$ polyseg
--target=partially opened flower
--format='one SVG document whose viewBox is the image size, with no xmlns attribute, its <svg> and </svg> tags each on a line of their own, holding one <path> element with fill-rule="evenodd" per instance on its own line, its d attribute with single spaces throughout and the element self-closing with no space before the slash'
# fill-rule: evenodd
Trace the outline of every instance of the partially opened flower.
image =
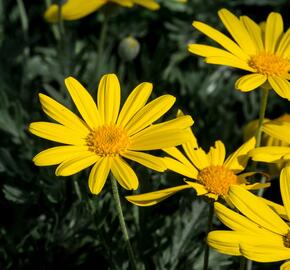
<svg viewBox="0 0 290 270">
<path fill-rule="evenodd" d="M 272 262 L 290 259 L 290 229 L 289 225 L 290 215 L 290 167 L 286 167 L 281 171 L 280 182 L 280 188 L 285 210 L 285 221 L 262 200 L 258 197 L 238 186 L 234 186 L 230 187 L 229 198 L 233 205 L 238 209 L 240 213 L 231 210 L 219 203 L 215 203 L 215 209 L 219 219 L 233 231 L 213 231 L 208 234 L 208 244 L 219 252 L 231 255 L 244 256 L 249 259 L 259 262 Z M 281 267 L 282 270 L 290 269 L 289 261 Z"/>
<path fill-rule="evenodd" d="M 290 146 L 289 148 L 290 140 L 290 122 L 283 119 L 277 119 L 279 120 L 269 121 L 263 124 L 263 130 L 267 135 L 277 139 L 283 141 L 285 145 L 283 146 L 269 146 L 259 147 L 250 151 L 249 154 L 253 160 L 257 161 L 275 163 L 279 163 L 284 161 L 288 162 L 290 159 Z"/>
<path fill-rule="evenodd" d="M 290 58 L 290 27 L 284 34 L 283 24 L 283 20 L 280 14 L 273 12 L 269 14 L 264 29 L 248 17 L 246 16 L 237 17 L 229 11 L 225 9 L 221 9 L 218 14 L 224 25 L 232 37 L 231 39 L 212 27 L 199 21 L 194 21 L 193 26 L 223 47 L 223 49 L 201 44 L 190 44 L 188 48 L 190 52 L 205 57 L 206 63 L 213 64 L 224 65 L 241 69 L 249 72 L 252 74 L 245 75 L 238 79 L 235 86 L 238 89 L 245 92 L 253 90 L 260 86 L 270 87 L 280 96 L 289 100 L 290 98 L 290 84 L 289 82 L 290 76 L 289 72 L 290 68 L 289 62 Z"/>
<path fill-rule="evenodd" d="M 163 171 L 167 168 L 161 158 L 142 152 L 149 150 L 154 150 L 183 143 L 190 138 L 184 130 L 193 124 L 191 116 L 186 116 L 161 123 L 152 124 L 170 109 L 175 101 L 174 97 L 170 95 L 164 95 L 152 101 L 145 105 L 152 91 L 152 83 L 142 83 L 133 90 L 120 110 L 121 91 L 118 79 L 113 73 L 102 77 L 99 85 L 96 105 L 92 97 L 76 79 L 69 77 L 65 80 L 66 87 L 82 118 L 78 116 L 51 98 L 43 94 L 39 95 L 44 113 L 59 123 L 43 122 L 35 122 L 30 124 L 29 131 L 37 136 L 66 145 L 49 148 L 41 152 L 32 159 L 37 166 L 59 165 L 56 170 L 56 176 L 68 176 L 76 173 L 94 164 L 89 176 L 89 187 L 92 193 L 97 194 L 102 190 L 110 171 L 122 187 L 126 189 L 138 189 L 138 179 L 135 173 L 124 158 L 132 160 L 154 170 Z"/>
<path fill-rule="evenodd" d="M 224 144 L 220 141 L 216 141 L 214 147 L 211 147 L 209 152 L 207 153 L 198 146 L 196 139 L 190 130 L 191 137 L 191 141 L 182 145 L 185 155 L 178 149 L 176 147 L 164 149 L 171 157 L 165 157 L 164 160 L 168 169 L 178 173 L 190 179 L 185 181 L 187 184 L 153 192 L 137 195 L 127 196 L 126 199 L 135 204 L 141 206 L 146 206 L 153 205 L 184 189 L 194 188 L 199 196 L 203 195 L 212 198 L 216 200 L 220 196 L 226 200 L 230 184 L 240 185 L 247 189 L 256 189 L 267 186 L 269 184 L 259 184 L 261 183 L 249 184 L 246 178 L 254 173 L 246 173 L 240 174 L 245 168 L 249 158 L 247 154 L 249 150 L 253 149 L 255 146 L 255 139 L 252 138 L 244 144 L 226 159 L 225 160 L 226 153 Z"/>
<path fill-rule="evenodd" d="M 154 0 L 67 0 L 61 6 L 61 16 L 63 20 L 76 20 L 84 17 L 94 12 L 102 7 L 108 3 L 114 3 L 124 7 L 128 7 L 129 8 L 134 6 L 134 4 L 140 5 L 146 8 L 153 10 L 159 9 L 159 4 Z M 59 7 L 56 3 L 49 6 L 44 15 L 45 19 L 49 22 L 57 22 L 59 19 Z"/>
</svg>

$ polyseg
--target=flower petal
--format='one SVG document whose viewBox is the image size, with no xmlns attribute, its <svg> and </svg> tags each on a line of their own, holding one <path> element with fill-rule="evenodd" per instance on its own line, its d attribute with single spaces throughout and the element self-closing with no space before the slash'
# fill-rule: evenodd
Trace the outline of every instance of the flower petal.
<svg viewBox="0 0 290 270">
<path fill-rule="evenodd" d="M 253 55 L 257 53 L 257 49 L 251 37 L 246 29 L 240 20 L 228 10 L 223 8 L 224 9 L 219 10 L 218 14 L 224 25 L 237 43 L 238 43 L 242 50 L 248 54 L 249 55 Z"/>
<path fill-rule="evenodd" d="M 290 258 L 290 249 L 283 246 L 283 243 L 280 244 L 280 246 L 274 245 L 265 245 L 264 240 L 263 242 L 261 238 L 261 243 L 259 244 L 248 244 L 241 243 L 240 247 L 242 255 L 251 260 L 253 260 L 259 262 L 273 262 L 288 259 Z M 282 239 L 281 237 L 281 241 L 282 243 Z"/>
<path fill-rule="evenodd" d="M 288 28 L 287 32 L 284 34 L 280 42 L 277 50 L 277 54 L 283 56 L 281 57 L 290 58 L 290 28 Z"/>
<path fill-rule="evenodd" d="M 248 153 L 251 149 L 253 149 L 255 146 L 256 141 L 254 137 L 253 137 L 245 143 L 240 147 L 225 160 L 224 166 L 233 171 L 236 173 L 238 173 L 244 170 L 247 164 L 249 158 Z"/>
<path fill-rule="evenodd" d="M 164 160 L 165 163 L 168 169 L 182 175 L 190 178 L 195 179 L 197 178 L 198 172 L 195 167 L 190 164 L 184 164 L 176 160 L 169 157 L 165 157 Z"/>
<path fill-rule="evenodd" d="M 131 151 L 128 150 L 122 154 L 122 156 L 128 159 L 132 160 L 141 164 L 149 168 L 160 172 L 164 172 L 167 168 L 163 160 L 163 158 L 157 157 L 147 153 Z"/>
<path fill-rule="evenodd" d="M 250 75 L 245 75 L 241 77 L 237 80 L 235 84 L 235 88 L 240 90 L 244 92 L 251 91 L 257 88 L 263 84 L 267 79 L 267 77 L 266 75 L 258 74 L 248 74 Z"/>
<path fill-rule="evenodd" d="M 89 188 L 92 194 L 99 194 L 103 188 L 104 185 L 108 177 L 111 167 L 112 159 L 108 157 L 103 157 L 105 158 L 100 158 L 93 167 L 90 173 L 89 178 Z"/>
<path fill-rule="evenodd" d="M 263 126 L 263 131 L 267 134 L 273 137 L 283 141 L 290 144 L 290 135 L 289 137 L 290 131 L 290 123 L 285 122 L 281 121 L 270 121 L 272 122 L 265 123 Z"/>
<path fill-rule="evenodd" d="M 160 8 L 160 5 L 154 0 L 145 0 L 147 1 L 141 0 L 134 0 L 134 3 L 142 6 L 148 9 L 152 10 L 156 10 Z"/>
<path fill-rule="evenodd" d="M 49 140 L 61 143 L 68 144 L 77 145 L 81 146 L 86 144 L 85 141 L 85 137 L 82 136 L 82 134 L 78 134 L 77 132 L 59 124 L 52 123 L 48 122 L 34 122 L 29 125 L 29 131 L 33 134 L 39 137 Z"/>
<path fill-rule="evenodd" d="M 78 156 L 79 156 L 80 153 L 87 152 L 88 147 L 86 146 L 58 146 L 56 147 L 50 148 L 43 151 L 37 154 L 33 159 L 34 164 L 38 166 L 46 166 L 55 165 L 69 159 L 73 159 Z"/>
<path fill-rule="evenodd" d="M 240 19 L 241 21 L 244 25 L 252 39 L 255 44 L 256 49 L 257 47 L 258 52 L 260 52 L 264 51 L 264 46 L 262 36 L 262 32 L 260 26 L 247 16 L 241 16 Z"/>
<path fill-rule="evenodd" d="M 243 51 L 241 49 L 238 45 L 225 35 L 220 32 L 212 27 L 208 25 L 201 22 L 195 21 L 194 20 L 193 25 L 194 27 L 215 41 L 227 50 L 242 60 L 247 61 L 248 59 L 248 55 Z"/>
<path fill-rule="evenodd" d="M 290 83 L 286 79 L 278 77 L 279 76 L 270 76 L 269 75 L 268 80 L 273 89 L 277 94 L 283 98 L 290 100 Z"/>
<path fill-rule="evenodd" d="M 255 161 L 266 162 L 280 162 L 282 158 L 283 160 L 285 155 L 290 155 L 290 147 L 274 146 L 268 146 L 264 147 L 259 147 L 254 149 L 249 152 L 249 156 Z"/>
<path fill-rule="evenodd" d="M 288 218 L 289 221 L 290 217 L 290 167 L 287 167 L 287 166 L 283 168 L 280 175 L 280 190 L 283 202 Z"/>
<path fill-rule="evenodd" d="M 162 149 L 164 152 L 170 155 L 180 162 L 186 165 L 193 165 L 190 162 L 184 155 L 177 147 L 172 147 L 168 148 Z"/>
<path fill-rule="evenodd" d="M 99 126 L 103 123 L 96 105 L 93 99 L 89 93 L 87 91 L 77 80 L 72 77 L 69 77 L 65 79 L 65 83 L 68 90 L 78 110 L 85 121 L 91 129 L 92 129 Z"/>
<path fill-rule="evenodd" d="M 290 270 L 290 261 L 286 261 L 288 262 L 283 263 L 280 268 L 280 270 Z"/>
<path fill-rule="evenodd" d="M 154 86 L 150 83 L 145 82 L 140 84 L 131 92 L 131 93 L 126 100 L 122 108 L 117 121 L 117 125 L 120 126 L 124 127 L 130 120 L 146 103 L 152 91 L 153 87 Z"/>
<path fill-rule="evenodd" d="M 202 185 L 198 183 L 190 181 L 185 181 L 188 185 L 196 191 L 198 197 L 199 196 L 203 195 L 207 195 L 209 194 L 207 189 Z"/>
<path fill-rule="evenodd" d="M 265 48 L 266 52 L 274 53 L 276 49 L 276 46 L 280 38 L 283 33 L 283 21 L 282 17 L 279 13 L 271 12 L 268 17 L 266 22 L 265 31 Z"/>
<path fill-rule="evenodd" d="M 210 150 L 208 154 L 209 163 L 212 165 L 216 166 L 217 165 L 223 165 L 225 157 L 226 151 L 225 153 L 225 148 L 224 144 L 220 141 L 216 141 L 214 147 L 210 147 Z"/>
<path fill-rule="evenodd" d="M 229 191 L 229 197 L 230 199 L 237 209 L 250 219 L 259 225 L 268 230 L 281 235 L 287 235 L 289 228 L 287 224 L 271 209 L 262 201 L 256 196 L 249 192 L 243 188 L 238 186 L 232 185 Z"/>
<path fill-rule="evenodd" d="M 161 117 L 163 115 L 171 108 L 175 101 L 175 97 L 174 97 L 170 95 L 164 95 L 158 98 L 157 98 L 149 103 L 138 111 L 128 123 L 125 127 L 127 131 L 129 136 L 134 134 L 150 125 L 155 121 Z"/>
<path fill-rule="evenodd" d="M 79 172 L 80 171 L 90 166 L 96 162 L 97 162 L 100 157 L 95 154 L 95 153 L 87 151 L 87 152 L 80 153 L 77 157 L 63 161 L 57 168 L 55 172 L 56 176 L 69 176 Z"/>
<path fill-rule="evenodd" d="M 107 74 L 102 77 L 99 84 L 98 89 L 98 109 L 101 116 L 104 124 L 109 124 L 107 125 L 113 124 L 115 123 L 119 113 L 120 105 L 121 93 L 119 81 L 116 75 L 114 74 Z"/>
<path fill-rule="evenodd" d="M 261 200 L 265 203 L 275 212 L 281 217 L 285 220 L 289 220 L 289 219 L 286 213 L 285 207 L 279 204 L 273 202 L 262 197 L 260 197 L 260 201 Z"/>
<path fill-rule="evenodd" d="M 79 133 L 82 133 L 85 137 L 89 132 L 88 128 L 86 125 L 80 118 L 68 109 L 56 101 L 49 97 L 45 95 L 40 93 L 39 96 L 40 102 L 42 106 L 43 111 L 50 117 L 61 124 L 67 127 L 68 128 L 75 130 Z"/>
<path fill-rule="evenodd" d="M 175 187 L 174 187 L 161 190 L 137 195 L 126 196 L 125 198 L 130 202 L 136 205 L 141 206 L 152 206 L 173 195 L 177 192 L 182 190 L 185 189 L 192 188 L 188 185 L 183 185 Z"/>
<path fill-rule="evenodd" d="M 123 188 L 136 190 L 137 189 L 139 184 L 138 179 L 134 171 L 128 164 L 125 160 L 118 156 L 113 158 L 112 167 L 111 169 L 114 176 L 118 182 Z"/>
</svg>

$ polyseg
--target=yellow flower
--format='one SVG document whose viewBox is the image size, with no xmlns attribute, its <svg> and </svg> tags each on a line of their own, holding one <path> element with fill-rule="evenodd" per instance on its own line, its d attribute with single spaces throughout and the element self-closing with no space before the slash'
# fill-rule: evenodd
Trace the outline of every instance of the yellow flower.
<svg viewBox="0 0 290 270">
<path fill-rule="evenodd" d="M 231 255 L 244 256 L 248 259 L 260 262 L 272 262 L 290 259 L 290 228 L 288 224 L 290 217 L 290 167 L 286 167 L 281 171 L 280 182 L 280 188 L 284 206 L 284 210 L 286 222 L 262 200 L 258 197 L 238 186 L 234 186 L 230 187 L 229 198 L 232 203 L 238 210 L 241 214 L 229 209 L 221 204 L 215 202 L 215 208 L 218 218 L 233 231 L 213 231 L 208 234 L 208 244 L 219 252 Z M 283 265 L 281 269 L 290 269 L 289 262 Z"/>
<path fill-rule="evenodd" d="M 290 86 L 289 82 L 290 76 L 289 72 L 290 66 L 289 62 L 290 58 L 290 27 L 285 34 L 283 31 L 283 19 L 279 13 L 270 12 L 265 25 L 265 30 L 248 17 L 244 16 L 238 18 L 226 9 L 221 9 L 218 14 L 224 25 L 232 37 L 233 40 L 210 26 L 201 22 L 194 21 L 193 26 L 222 46 L 225 50 L 206 45 L 196 44 L 190 44 L 188 48 L 190 52 L 205 57 L 206 63 L 213 64 L 224 65 L 241 69 L 253 73 L 248 75 L 243 76 L 237 80 L 235 87 L 240 90 L 245 92 L 253 90 L 262 85 L 266 87 L 270 85 L 277 94 L 284 98 L 290 100 Z"/>
<path fill-rule="evenodd" d="M 268 186 L 268 184 L 263 184 L 257 183 L 248 185 L 246 178 L 254 173 L 248 173 L 240 174 L 245 168 L 249 159 L 247 155 L 248 151 L 255 147 L 255 139 L 252 138 L 233 153 L 226 159 L 225 158 L 226 153 L 224 145 L 221 141 L 215 141 L 215 147 L 211 147 L 209 152 L 206 154 L 204 150 L 198 147 L 197 141 L 190 129 L 191 138 L 190 142 L 185 143 L 182 146 L 186 156 L 176 147 L 165 149 L 163 150 L 174 158 L 166 157 L 165 156 L 164 161 L 167 167 L 171 170 L 192 179 L 193 181 L 186 181 L 185 185 L 178 186 L 158 191 L 137 195 L 127 196 L 126 199 L 135 204 L 141 206 L 148 206 L 153 205 L 165 199 L 179 191 L 185 189 L 192 188 L 196 190 L 198 196 L 204 195 L 215 200 L 220 196 L 226 199 L 230 185 L 235 184 L 241 185 L 245 188 L 250 189 L 256 189 Z"/>
<path fill-rule="evenodd" d="M 99 9 L 103 6 L 108 3 L 114 3 L 128 8 L 133 7 L 134 4 L 140 5 L 151 10 L 155 10 L 159 9 L 159 4 L 154 0 L 67 0 L 61 7 L 62 18 L 65 20 L 76 20 L 84 17 L 94 12 Z M 53 4 L 49 6 L 44 15 L 45 19 L 49 22 L 53 23 L 58 21 L 58 10 L 59 8 L 57 4 Z"/>
<path fill-rule="evenodd" d="M 289 148 L 290 140 L 290 125 L 289 116 L 287 117 L 279 118 L 276 120 L 268 121 L 263 124 L 263 130 L 267 135 L 273 137 L 271 138 L 276 138 L 276 142 L 278 140 L 282 141 L 281 146 L 266 146 L 257 148 L 250 151 L 249 154 L 253 160 L 257 161 L 275 163 L 279 164 L 284 161 L 289 162 L 290 158 L 290 146 Z"/>
<path fill-rule="evenodd" d="M 72 175 L 94 164 L 89 176 L 89 188 L 92 193 L 97 194 L 101 192 L 110 171 L 122 187 L 126 189 L 138 189 L 138 178 L 132 169 L 123 158 L 130 159 L 154 170 L 163 171 L 167 168 L 160 158 L 141 151 L 154 150 L 180 144 L 188 140 L 188 136 L 183 130 L 193 124 L 192 117 L 187 116 L 156 124 L 152 124 L 169 110 L 175 101 L 174 97 L 170 95 L 164 95 L 152 101 L 145 105 L 152 91 L 152 83 L 142 83 L 133 90 L 120 110 L 121 91 L 118 79 L 113 73 L 102 77 L 99 84 L 96 105 L 92 97 L 76 79 L 69 77 L 65 80 L 66 87 L 82 118 L 78 116 L 59 103 L 44 94 L 39 95 L 42 108 L 47 115 L 59 123 L 43 122 L 35 122 L 30 124 L 29 131 L 34 134 L 45 139 L 64 144 L 66 146 L 58 146 L 42 151 L 32 159 L 37 166 L 59 165 L 56 170 L 56 176 L 67 176 Z"/>
</svg>

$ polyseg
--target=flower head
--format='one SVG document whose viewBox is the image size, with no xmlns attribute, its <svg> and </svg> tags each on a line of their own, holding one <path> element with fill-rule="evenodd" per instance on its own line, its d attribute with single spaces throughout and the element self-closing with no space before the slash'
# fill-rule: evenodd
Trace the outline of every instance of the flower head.
<svg viewBox="0 0 290 270">
<path fill-rule="evenodd" d="M 146 8 L 153 10 L 159 9 L 159 4 L 154 0 L 67 0 L 61 7 L 61 16 L 63 20 L 76 20 L 84 17 L 94 12 L 99 9 L 103 6 L 108 3 L 114 3 L 119 5 L 125 7 L 129 8 L 134 6 L 134 4 L 140 5 Z M 59 11 L 59 7 L 57 4 L 53 4 L 49 6 L 44 15 L 45 19 L 49 22 L 53 23 L 58 21 L 59 17 L 58 13 Z"/>
<path fill-rule="evenodd" d="M 148 150 L 154 150 L 183 143 L 190 138 L 183 130 L 192 125 L 193 121 L 189 115 L 162 123 L 152 124 L 169 110 L 175 101 L 174 97 L 170 95 L 164 95 L 152 101 L 145 105 L 152 91 L 152 83 L 142 83 L 133 90 L 120 110 L 121 91 L 118 79 L 113 73 L 102 77 L 98 87 L 97 104 L 86 90 L 76 79 L 69 77 L 65 80 L 66 87 L 82 118 L 78 116 L 51 98 L 43 94 L 39 95 L 42 108 L 47 115 L 59 123 L 43 122 L 35 122 L 30 124 L 29 131 L 37 136 L 66 145 L 53 147 L 41 152 L 32 159 L 37 166 L 57 165 L 56 176 L 68 176 L 76 173 L 94 164 L 89 176 L 89 187 L 92 193 L 97 194 L 102 190 L 110 171 L 124 189 L 138 189 L 138 179 L 135 173 L 124 158 L 132 160 L 157 171 L 164 171 L 167 167 L 161 158 L 142 152 Z"/>
<path fill-rule="evenodd" d="M 144 194 L 128 196 L 126 198 L 131 202 L 137 205 L 143 206 L 147 206 L 155 204 L 181 190 L 191 188 L 195 189 L 198 196 L 203 195 L 216 200 L 219 196 L 227 199 L 228 192 L 230 185 L 241 185 L 245 188 L 250 189 L 256 189 L 267 186 L 269 184 L 258 184 L 260 183 L 250 184 L 247 181 L 247 177 L 254 173 L 248 173 L 240 174 L 245 168 L 249 158 L 247 154 L 249 150 L 253 149 L 255 146 L 255 139 L 252 138 L 244 144 L 226 159 L 225 160 L 226 153 L 224 144 L 220 141 L 216 141 L 214 147 L 211 147 L 208 153 L 198 146 L 197 141 L 191 130 L 190 131 L 191 137 L 190 141 L 182 145 L 185 155 L 177 148 L 175 147 L 164 149 L 163 150 L 172 157 L 165 157 L 164 161 L 167 167 L 171 170 L 189 178 L 184 185 Z"/>
<path fill-rule="evenodd" d="M 268 206 L 266 202 L 261 198 L 256 196 L 244 189 L 238 186 L 230 186 L 229 198 L 233 205 L 238 209 L 240 213 L 231 210 L 219 203 L 215 203 L 215 208 L 218 218 L 233 231 L 213 231 L 208 234 L 208 244 L 219 252 L 231 255 L 244 256 L 249 259 L 260 262 L 271 262 L 290 259 L 290 229 L 289 224 L 283 220 L 275 210 L 276 207 L 281 212 L 284 219 L 290 221 L 290 167 L 286 167 L 281 171 L 280 182 L 280 188 L 283 201 L 284 207 L 274 204 L 275 208 Z M 285 263 L 281 269 L 289 269 L 289 263 Z"/>
<path fill-rule="evenodd" d="M 245 92 L 253 90 L 262 85 L 266 87 L 270 86 L 277 94 L 286 99 L 290 100 L 290 84 L 289 82 L 290 76 L 289 72 L 290 68 L 290 27 L 284 34 L 283 29 L 283 20 L 280 14 L 273 12 L 269 14 L 265 25 L 265 29 L 246 16 L 237 17 L 229 11 L 225 9 L 221 9 L 218 14 L 224 25 L 232 37 L 233 40 L 210 26 L 201 22 L 194 21 L 193 26 L 222 46 L 225 49 L 221 49 L 210 46 L 198 44 L 190 44 L 188 48 L 190 52 L 205 57 L 206 63 L 230 66 L 251 72 L 252 74 L 242 76 L 236 83 L 236 88 Z"/>
</svg>

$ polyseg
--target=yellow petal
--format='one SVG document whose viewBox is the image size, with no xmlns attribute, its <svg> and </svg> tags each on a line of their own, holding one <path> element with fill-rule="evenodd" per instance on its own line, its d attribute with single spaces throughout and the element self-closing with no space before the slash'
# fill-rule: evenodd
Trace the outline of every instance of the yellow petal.
<svg viewBox="0 0 290 270">
<path fill-rule="evenodd" d="M 274 53 L 275 52 L 277 43 L 283 33 L 283 21 L 282 17 L 279 13 L 271 12 L 268 17 L 266 22 L 265 31 L 265 48 L 266 52 Z"/>
<path fill-rule="evenodd" d="M 208 194 L 208 190 L 202 185 L 198 183 L 190 181 L 185 181 L 188 185 L 196 191 L 197 195 L 197 196 L 206 195 Z"/>
<path fill-rule="evenodd" d="M 261 200 L 265 203 L 275 212 L 281 217 L 285 220 L 289 220 L 289 219 L 286 213 L 285 207 L 279 204 L 273 202 L 262 197 L 260 197 L 260 201 Z"/>
<path fill-rule="evenodd" d="M 232 185 L 229 191 L 229 197 L 230 199 L 237 209 L 241 212 L 247 217 L 256 223 L 264 228 L 281 235 L 287 235 L 289 228 L 285 222 L 271 209 L 256 196 L 249 192 L 243 188 L 238 186 Z"/>
<path fill-rule="evenodd" d="M 224 166 L 233 171 L 236 173 L 238 173 L 244 170 L 247 164 L 249 158 L 248 156 L 248 152 L 255 147 L 256 139 L 253 137 L 245 143 L 240 147 L 225 160 Z"/>
<path fill-rule="evenodd" d="M 130 150 L 144 151 L 147 150 L 154 150 L 172 147 L 173 146 L 179 145 L 189 140 L 189 138 L 188 133 L 187 133 L 182 130 L 177 130 L 175 129 L 169 130 L 165 132 L 161 129 L 162 130 L 157 131 L 152 134 L 141 136 L 137 138 L 132 138 L 130 146 L 127 148 Z"/>
<path fill-rule="evenodd" d="M 89 178 L 89 188 L 92 194 L 99 194 L 103 188 L 109 174 L 111 167 L 111 165 L 112 161 L 110 157 L 103 157 L 105 158 L 100 158 L 93 167 L 90 173 Z"/>
<path fill-rule="evenodd" d="M 61 124 L 71 129 L 75 130 L 79 133 L 83 134 L 85 137 L 89 132 L 88 128 L 85 124 L 79 117 L 62 105 L 51 98 L 43 94 L 39 94 L 40 102 L 42 106 L 43 110 L 47 115 Z"/>
<path fill-rule="evenodd" d="M 176 147 L 172 147 L 168 148 L 162 149 L 164 152 L 170 155 L 176 159 L 177 160 L 186 165 L 192 165 L 189 161 L 180 150 Z"/>
<path fill-rule="evenodd" d="M 287 167 L 287 166 L 283 168 L 280 175 L 280 190 L 283 202 L 288 218 L 289 221 L 290 217 L 290 167 Z"/>
<path fill-rule="evenodd" d="M 266 162 L 280 162 L 282 158 L 283 160 L 285 155 L 289 155 L 290 153 L 290 147 L 274 146 L 268 146 L 264 147 L 259 147 L 254 149 L 249 152 L 249 156 L 255 161 Z"/>
<path fill-rule="evenodd" d="M 208 154 L 209 163 L 212 165 L 223 165 L 225 157 L 226 151 L 225 153 L 225 148 L 224 144 L 220 141 L 216 141 L 214 147 L 210 147 L 210 150 Z"/>
<path fill-rule="evenodd" d="M 245 75 L 241 77 L 237 80 L 235 84 L 235 88 L 240 90 L 244 92 L 251 91 L 257 88 L 263 84 L 267 79 L 267 77 L 266 75 L 258 74 L 248 74 L 250 75 Z"/>
<path fill-rule="evenodd" d="M 78 110 L 85 121 L 91 129 L 92 129 L 99 126 L 103 124 L 103 121 L 101 121 L 101 118 L 96 105 L 93 99 L 89 93 L 87 91 L 77 80 L 72 77 L 69 77 L 65 79 L 65 83 L 68 90 Z"/>
<path fill-rule="evenodd" d="M 137 112 L 125 127 L 128 133 L 128 135 L 132 135 L 152 124 L 152 123 L 158 119 L 163 115 L 171 108 L 175 101 L 175 97 L 174 97 L 170 95 L 164 95 L 158 98 L 157 98 L 149 103 Z"/>
<path fill-rule="evenodd" d="M 193 26 L 201 32 L 203 33 L 215 41 L 227 50 L 242 60 L 247 61 L 248 59 L 248 55 L 244 52 L 241 49 L 238 45 L 229 38 L 223 34 L 212 27 L 208 25 L 201 22 L 195 21 L 194 23 L 193 21 Z"/>
<path fill-rule="evenodd" d="M 290 144 L 290 135 L 289 137 L 290 131 L 290 123 L 278 121 L 270 121 L 272 122 L 265 123 L 263 126 L 263 131 L 267 134 L 273 137 L 283 141 Z"/>
<path fill-rule="evenodd" d="M 288 80 L 281 78 L 277 76 L 272 76 L 268 77 L 268 80 L 273 89 L 277 94 L 283 98 L 290 100 L 290 84 L 288 81 Z"/>
<path fill-rule="evenodd" d="M 90 1 L 85 1 L 85 2 L 78 0 L 70 0 L 61 6 L 61 9 L 62 19 L 67 20 L 76 20 L 86 16 L 92 13 L 98 9 L 102 6 L 107 2 L 106 0 Z M 57 4 L 52 4 L 46 11 L 44 15 L 46 21 L 53 23 L 58 21 L 59 17 L 58 12 L 59 12 L 59 8 Z"/>
<path fill-rule="evenodd" d="M 155 0 L 134 0 L 134 4 L 135 3 L 148 9 L 153 10 L 157 10 L 161 7 L 160 6 Z"/>
<path fill-rule="evenodd" d="M 80 171 L 90 166 L 96 162 L 100 157 L 95 154 L 95 153 L 87 151 L 87 152 L 80 153 L 77 157 L 63 161 L 57 168 L 55 172 L 56 176 L 69 176 L 79 172 Z"/>
<path fill-rule="evenodd" d="M 288 28 L 287 32 L 284 34 L 280 42 L 277 50 L 277 54 L 283 56 L 281 57 L 290 58 L 290 45 L 289 47 L 290 41 L 290 28 Z"/>
<path fill-rule="evenodd" d="M 112 167 L 111 169 L 114 176 L 118 182 L 123 188 L 136 190 L 137 189 L 139 184 L 138 179 L 135 173 L 125 160 L 124 160 L 120 157 L 118 156 L 113 158 Z"/>
<path fill-rule="evenodd" d="M 110 2 L 113 2 L 124 7 L 131 8 L 129 7 L 133 7 L 133 1 L 131 0 L 110 0 Z"/>
<path fill-rule="evenodd" d="M 121 93 L 119 81 L 116 75 L 114 74 L 107 74 L 102 77 L 99 84 L 98 89 L 98 109 L 101 116 L 104 124 L 115 124 L 117 118 L 119 113 Z"/>
<path fill-rule="evenodd" d="M 198 174 L 198 172 L 195 167 L 190 164 L 184 164 L 176 160 L 169 157 L 166 157 L 165 156 L 164 161 L 168 169 L 175 172 L 187 177 L 194 179 L 196 179 Z"/>
<path fill-rule="evenodd" d="M 86 145 L 85 139 L 86 138 L 81 135 L 83 134 L 79 134 L 75 131 L 72 131 L 72 130 L 64 126 L 58 124 L 47 122 L 34 122 L 29 125 L 29 131 L 33 134 L 39 137 L 49 140 L 61 143 L 68 144 L 77 145 L 81 146 L 82 145 Z"/>
<path fill-rule="evenodd" d="M 255 48 L 256 47 L 258 52 L 260 52 L 264 51 L 264 46 L 262 36 L 262 32 L 260 26 L 253 21 L 253 20 L 246 16 L 241 16 L 240 19 L 241 21 L 244 25 L 252 39 L 255 44 Z"/>
<path fill-rule="evenodd" d="M 235 57 L 230 56 L 226 57 L 220 56 L 209 56 L 211 57 L 207 57 L 205 60 L 206 63 L 211 64 L 223 65 L 232 67 L 242 69 L 247 71 L 254 72 L 255 70 L 249 66 L 247 62 L 242 60 L 237 60 L 237 58 Z"/>
<path fill-rule="evenodd" d="M 34 164 L 38 166 L 46 166 L 55 165 L 69 159 L 73 159 L 78 156 L 81 153 L 89 151 L 87 146 L 58 146 L 56 147 L 50 148 L 43 151 L 36 155 L 33 159 Z"/>
<path fill-rule="evenodd" d="M 288 262 L 283 263 L 280 268 L 280 270 L 290 270 L 290 261 L 286 261 Z"/>
<path fill-rule="evenodd" d="M 283 243 L 280 244 L 280 246 L 274 245 L 265 245 L 261 238 L 261 242 L 260 245 L 248 244 L 249 243 L 245 244 L 243 242 L 240 246 L 241 250 L 241 254 L 247 258 L 258 262 L 273 262 L 288 259 L 290 258 L 290 249 L 285 247 L 283 247 Z"/>
<path fill-rule="evenodd" d="M 257 224 L 253 222 L 249 219 L 243 216 L 219 203 L 215 203 L 215 210 L 218 217 L 222 223 L 233 230 L 247 233 L 252 234 L 260 235 L 261 234 L 272 234 L 272 232 L 267 231 Z"/>
<path fill-rule="evenodd" d="M 122 156 L 128 159 L 132 160 L 141 164 L 151 169 L 161 172 L 165 171 L 167 169 L 166 165 L 163 160 L 163 158 L 157 157 L 147 153 L 131 151 L 128 150 L 122 154 Z"/>
<path fill-rule="evenodd" d="M 145 82 L 140 84 L 131 92 L 131 93 L 126 100 L 122 108 L 117 121 L 117 125 L 120 126 L 124 127 L 129 121 L 146 103 L 152 91 L 153 85 L 150 83 Z"/>
<path fill-rule="evenodd" d="M 141 206 L 149 206 L 154 205 L 171 196 L 177 192 L 182 190 L 185 189 L 192 188 L 188 185 L 181 185 L 183 186 L 179 186 L 165 189 L 157 191 L 136 195 L 126 196 L 125 198 L 130 202 L 136 205 Z"/>
<path fill-rule="evenodd" d="M 218 13 L 219 16 L 225 26 L 234 39 L 239 45 L 243 51 L 247 53 L 249 55 L 253 55 L 257 53 L 257 49 L 248 32 L 240 20 L 234 15 L 229 11 L 226 9 L 220 9 Z"/>
</svg>

